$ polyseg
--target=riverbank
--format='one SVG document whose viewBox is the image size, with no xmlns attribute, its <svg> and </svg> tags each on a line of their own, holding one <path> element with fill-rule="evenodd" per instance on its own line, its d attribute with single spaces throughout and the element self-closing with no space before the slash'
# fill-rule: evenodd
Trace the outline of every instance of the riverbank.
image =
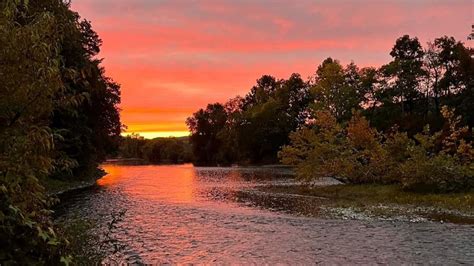
<svg viewBox="0 0 474 266">
<path fill-rule="evenodd" d="M 314 186 L 296 185 L 294 186 L 271 186 L 258 188 L 256 194 L 250 196 L 250 191 L 242 192 L 241 196 L 250 198 L 257 197 L 259 202 L 265 202 L 266 206 L 271 205 L 277 208 L 282 204 L 291 205 L 291 208 L 282 208 L 293 210 L 298 213 L 307 216 L 320 216 L 343 219 L 374 220 L 399 220 L 415 222 L 429 221 L 448 222 L 464 224 L 474 224 L 474 191 L 462 193 L 436 194 L 423 194 L 404 191 L 398 185 L 346 185 Z M 283 201 L 276 196 L 288 199 Z M 264 195 L 274 195 L 270 197 Z"/>
<path fill-rule="evenodd" d="M 284 169 L 256 168 L 194 167 L 190 165 L 126 165 L 104 164 L 103 169 L 111 174 L 104 177 L 97 189 L 86 189 L 64 196 L 55 211 L 55 221 L 70 241 L 70 253 L 79 264 L 172 264 L 183 263 L 206 264 L 258 263 L 263 264 L 311 264 L 318 260 L 338 264 L 436 263 L 447 264 L 459 263 L 472 264 L 469 253 L 472 248 L 473 231 L 471 225 L 434 222 L 407 222 L 401 219 L 383 219 L 381 214 L 376 218 L 363 216 L 363 212 L 350 212 L 355 197 L 363 204 L 383 201 L 378 198 L 392 188 L 372 188 L 357 187 L 352 191 L 345 186 L 338 186 L 306 188 Z M 443 208 L 452 208 L 455 203 L 449 199 Z M 330 180 L 320 180 L 316 185 L 327 186 Z M 410 201 L 416 206 L 421 200 Z M 395 190 L 387 195 L 392 195 L 399 192 Z"/>
<path fill-rule="evenodd" d="M 68 192 L 81 189 L 87 188 L 95 185 L 96 181 L 107 174 L 103 169 L 98 168 L 92 173 L 85 177 L 77 178 L 78 179 L 64 180 L 59 179 L 47 178 L 41 181 L 42 185 L 45 187 L 47 194 L 56 196 Z"/>
</svg>

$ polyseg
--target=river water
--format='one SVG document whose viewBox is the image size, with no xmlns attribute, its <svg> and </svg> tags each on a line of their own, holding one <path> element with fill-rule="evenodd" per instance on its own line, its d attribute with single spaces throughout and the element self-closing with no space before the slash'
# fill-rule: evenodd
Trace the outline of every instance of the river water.
<svg viewBox="0 0 474 266">
<path fill-rule="evenodd" d="M 190 165 L 166 166 L 104 164 L 103 168 L 108 174 L 97 182 L 96 187 L 68 195 L 62 201 L 57 219 L 66 221 L 78 218 L 92 220 L 96 223 L 95 235 L 110 230 L 109 237 L 117 241 L 113 247 L 101 247 L 107 254 L 106 262 L 146 263 L 291 264 L 313 264 L 317 263 L 346 264 L 388 263 L 393 264 L 474 264 L 474 227 L 470 225 L 445 224 L 430 222 L 417 223 L 384 221 L 337 220 L 302 216 L 285 212 L 284 208 L 271 207 L 239 198 L 239 191 L 250 192 L 259 186 L 294 184 L 290 171 L 280 168 L 201 168 Z M 119 218 L 110 229 L 106 229 L 114 212 Z M 291 199 L 282 198 L 282 204 Z"/>
</svg>

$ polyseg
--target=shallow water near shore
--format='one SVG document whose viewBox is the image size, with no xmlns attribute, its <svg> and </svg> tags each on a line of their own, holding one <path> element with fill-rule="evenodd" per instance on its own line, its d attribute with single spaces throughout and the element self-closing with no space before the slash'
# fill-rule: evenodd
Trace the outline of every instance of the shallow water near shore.
<svg viewBox="0 0 474 266">
<path fill-rule="evenodd" d="M 105 248 L 106 262 L 151 263 L 262 263 L 306 264 L 320 262 L 335 263 L 389 263 L 474 264 L 474 226 L 447 223 L 390 221 L 345 220 L 299 215 L 298 209 L 312 208 L 316 199 L 308 206 L 299 206 L 305 201 L 294 201 L 277 194 L 269 196 L 281 199 L 272 205 L 254 202 L 260 198 L 244 196 L 254 192 L 258 195 L 257 188 L 265 186 L 295 185 L 291 171 L 284 168 L 259 167 L 239 168 L 217 168 L 195 167 L 191 165 L 167 166 L 106 164 L 102 166 L 108 174 L 97 182 L 97 186 L 65 195 L 57 211 L 57 220 L 66 221 L 80 218 L 94 221 L 96 227 L 92 229 L 96 235 L 101 235 L 106 229 L 112 213 L 125 212 L 109 231 L 117 244 Z"/>
</svg>

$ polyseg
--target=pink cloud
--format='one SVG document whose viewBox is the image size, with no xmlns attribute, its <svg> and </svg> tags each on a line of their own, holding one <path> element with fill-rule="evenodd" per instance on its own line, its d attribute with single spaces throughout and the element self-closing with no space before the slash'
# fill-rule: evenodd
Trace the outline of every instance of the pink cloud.
<svg viewBox="0 0 474 266">
<path fill-rule="evenodd" d="M 238 94 L 244 95 L 260 75 L 268 73 L 284 79 L 294 72 L 300 72 L 304 78 L 312 74 L 321 60 L 329 56 L 339 59 L 345 64 L 353 60 L 361 66 L 380 65 L 390 60 L 389 52 L 396 38 L 403 34 L 418 36 L 423 43 L 443 35 L 450 35 L 464 41 L 472 23 L 472 4 L 471 0 L 445 1 L 372 0 L 350 1 L 285 1 L 281 0 L 269 1 L 210 1 L 100 0 L 75 0 L 72 5 L 82 16 L 90 20 L 104 42 L 100 56 L 105 58 L 106 73 L 122 84 L 122 119 L 125 124 L 133 125 L 137 129 L 176 131 L 185 130 L 184 119 L 197 109 L 211 102 L 223 101 Z"/>
</svg>

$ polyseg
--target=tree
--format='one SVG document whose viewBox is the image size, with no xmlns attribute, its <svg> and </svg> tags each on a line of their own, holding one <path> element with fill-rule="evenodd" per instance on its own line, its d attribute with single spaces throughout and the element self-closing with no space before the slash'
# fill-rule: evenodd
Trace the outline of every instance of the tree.
<svg viewBox="0 0 474 266">
<path fill-rule="evenodd" d="M 53 114 L 52 121 L 50 125 L 53 131 L 64 137 L 56 140 L 56 170 L 54 174 L 55 178 L 74 178 L 90 176 L 97 168 L 98 162 L 103 161 L 108 154 L 115 152 L 118 148 L 122 126 L 117 106 L 120 102 L 120 86 L 104 74 L 104 70 L 101 66 L 101 60 L 96 59 L 102 42 L 98 35 L 93 30 L 90 22 L 86 20 L 81 20 L 78 14 L 69 10 L 67 5 L 50 5 L 45 0 L 32 3 L 31 9 L 46 9 L 55 14 L 65 36 L 60 46 L 61 66 L 61 79 L 65 87 L 53 97 L 57 99 Z"/>
<path fill-rule="evenodd" d="M 349 119 L 353 109 L 359 109 L 362 99 L 363 91 L 358 91 L 360 79 L 357 67 L 353 64 L 344 69 L 338 61 L 328 57 L 318 68 L 316 72 L 315 83 L 311 89 L 312 94 L 315 100 L 314 108 L 317 110 L 328 110 L 339 121 L 345 121 Z"/>
<path fill-rule="evenodd" d="M 97 165 L 113 147 L 121 129 L 117 105 L 120 101 L 119 86 L 105 76 L 99 60 L 93 58 L 99 52 L 100 40 L 87 21 L 81 21 L 79 15 L 69 9 L 69 4 L 59 0 L 31 1 L 0 1 L 0 215 L 0 262 L 8 264 L 57 264 L 61 260 L 66 263 L 71 259 L 64 254 L 65 241 L 54 232 L 49 209 L 51 200 L 41 183 L 52 175 L 85 173 L 84 169 L 96 170 Z"/>
<path fill-rule="evenodd" d="M 274 76 L 268 75 L 264 75 L 256 81 L 257 84 L 251 88 L 250 92 L 244 97 L 242 106 L 244 110 L 245 109 L 249 108 L 254 105 L 262 103 L 268 100 L 268 99 L 275 91 L 280 85 L 280 82 L 276 80 Z"/>
<path fill-rule="evenodd" d="M 346 141 L 341 134 L 343 129 L 337 122 L 336 118 L 331 112 L 327 111 L 316 110 L 314 119 L 310 126 L 304 127 L 297 131 L 290 134 L 290 144 L 283 147 L 278 155 L 283 164 L 291 165 L 296 167 L 297 175 L 304 180 L 308 181 L 325 177 L 338 177 L 337 170 L 335 166 L 337 161 L 344 156 L 347 150 L 344 144 Z"/>
<path fill-rule="evenodd" d="M 390 97 L 392 102 L 400 103 L 401 111 L 403 113 L 412 111 L 416 100 L 420 97 L 419 85 L 421 80 L 425 73 L 422 67 L 424 52 L 417 38 L 412 38 L 408 35 L 404 35 L 397 40 L 390 54 L 393 58 L 393 61 L 381 68 L 386 78 L 388 87 L 384 89 L 388 97 Z"/>
<path fill-rule="evenodd" d="M 458 111 L 462 113 L 467 123 L 472 126 L 474 125 L 474 108 L 472 102 L 474 99 L 474 65 L 473 50 L 465 47 L 463 43 L 457 41 L 452 37 L 445 36 L 435 39 L 434 44 L 435 59 L 437 63 L 438 71 L 440 74 L 438 84 L 436 91 L 443 99 L 441 104 L 456 107 Z"/>
<path fill-rule="evenodd" d="M 61 39 L 61 32 L 57 30 L 55 16 L 47 11 L 26 15 L 26 5 L 21 1 L 1 1 L 0 6 L 0 215 L 0 260 L 2 264 L 11 264 L 58 263 L 65 243 L 52 230 L 49 208 L 50 201 L 38 180 L 45 177 L 54 169 L 51 154 L 54 148 L 54 134 L 48 126 L 49 117 L 54 107 L 53 96 L 61 90 L 59 50 Z"/>
<path fill-rule="evenodd" d="M 287 144 L 289 140 L 289 133 L 295 130 L 300 126 L 304 124 L 307 118 L 307 111 L 308 105 L 311 101 L 311 97 L 308 84 L 302 80 L 299 74 L 292 74 L 288 80 L 283 80 L 276 81 L 273 77 L 266 75 L 257 80 L 257 85 L 253 87 L 250 94 L 244 100 L 239 122 L 234 129 L 239 149 L 240 157 L 246 159 L 247 163 L 275 163 L 277 160 L 277 153 L 281 146 Z"/>
<path fill-rule="evenodd" d="M 144 158 L 143 149 L 146 143 L 146 141 L 143 137 L 136 133 L 132 133 L 131 135 L 123 137 L 121 141 L 119 154 L 123 157 L 126 158 Z"/>
<path fill-rule="evenodd" d="M 209 104 L 206 109 L 201 109 L 186 120 L 186 122 L 191 132 L 190 142 L 192 143 L 193 153 L 197 164 L 211 164 L 227 163 L 217 156 L 222 145 L 222 143 L 218 136 L 219 132 L 224 129 L 227 119 L 227 115 L 224 106 L 218 103 L 213 104 Z"/>
</svg>

